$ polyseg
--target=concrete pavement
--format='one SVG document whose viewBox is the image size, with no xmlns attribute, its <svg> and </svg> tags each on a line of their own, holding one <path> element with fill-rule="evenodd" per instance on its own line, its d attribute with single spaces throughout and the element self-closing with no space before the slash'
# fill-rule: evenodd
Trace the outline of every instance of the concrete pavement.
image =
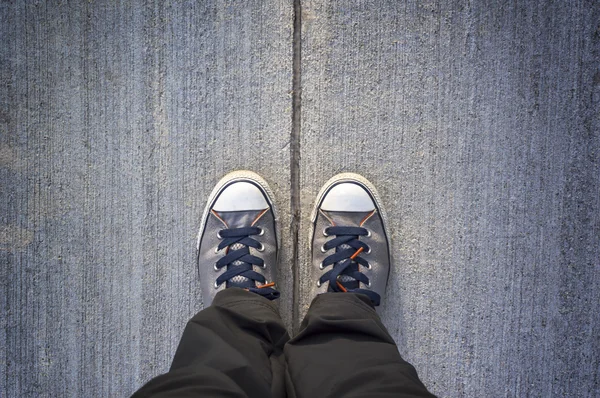
<svg viewBox="0 0 600 398">
<path fill-rule="evenodd" d="M 308 218 L 320 185 L 336 172 L 351 171 L 362 173 L 379 188 L 390 217 L 395 262 L 382 315 L 403 356 L 414 364 L 429 390 L 443 397 L 501 396 L 599 397 L 600 207 L 600 4 L 590 1 L 497 2 L 385 1 L 302 1 L 301 59 L 294 72 L 293 34 L 294 4 L 284 0 L 214 2 L 1 2 L 0 18 L 0 396 L 127 396 L 150 378 L 167 370 L 187 319 L 203 307 L 195 269 L 195 239 L 204 202 L 215 182 L 228 171 L 245 167 L 263 175 L 274 189 L 283 228 L 280 278 L 282 318 L 293 329 L 310 302 L 306 277 Z M 300 78 L 301 101 L 292 109 L 293 74 Z M 290 148 L 300 148 L 298 169 L 290 159 Z M 295 233 L 299 236 L 298 261 L 292 260 Z M 301 216 L 297 231 L 291 228 L 293 211 Z"/>
</svg>

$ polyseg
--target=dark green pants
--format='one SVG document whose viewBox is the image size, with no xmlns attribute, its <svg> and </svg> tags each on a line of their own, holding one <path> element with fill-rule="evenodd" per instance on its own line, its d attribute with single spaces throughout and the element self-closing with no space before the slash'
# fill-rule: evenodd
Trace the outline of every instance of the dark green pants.
<svg viewBox="0 0 600 398">
<path fill-rule="evenodd" d="M 370 397 L 432 397 L 419 379 L 413 366 L 402 359 L 393 340 L 381 322 L 366 296 L 348 293 L 326 293 L 315 298 L 301 326 L 300 333 L 291 340 L 273 302 L 253 293 L 231 287 L 218 293 L 211 306 L 203 310 L 191 319 L 184 332 L 169 372 L 155 378 L 142 387 L 134 396 L 187 397 Z"/>
</svg>

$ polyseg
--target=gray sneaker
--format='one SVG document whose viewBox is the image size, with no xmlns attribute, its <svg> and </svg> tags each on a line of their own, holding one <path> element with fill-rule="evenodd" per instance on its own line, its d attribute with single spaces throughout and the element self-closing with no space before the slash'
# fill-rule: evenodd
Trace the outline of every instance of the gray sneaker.
<svg viewBox="0 0 600 398">
<path fill-rule="evenodd" d="M 390 267 L 389 234 L 386 229 L 386 218 L 382 208 L 378 193 L 370 182 L 360 175 L 351 173 L 343 173 L 335 176 L 326 183 L 318 194 L 316 204 L 311 216 L 311 225 L 310 238 L 312 255 L 311 272 L 312 289 L 311 296 L 327 292 L 351 292 L 365 294 L 370 298 L 374 306 L 378 306 L 386 288 Z"/>
<path fill-rule="evenodd" d="M 218 292 L 228 287 L 238 287 L 254 292 L 271 300 L 278 298 L 280 293 L 274 288 L 277 277 L 277 257 L 280 238 L 273 201 L 273 195 L 265 180 L 255 173 L 248 171 L 236 171 L 228 174 L 219 181 L 209 197 L 204 213 L 198 237 L 198 269 L 205 306 L 209 306 Z"/>
</svg>

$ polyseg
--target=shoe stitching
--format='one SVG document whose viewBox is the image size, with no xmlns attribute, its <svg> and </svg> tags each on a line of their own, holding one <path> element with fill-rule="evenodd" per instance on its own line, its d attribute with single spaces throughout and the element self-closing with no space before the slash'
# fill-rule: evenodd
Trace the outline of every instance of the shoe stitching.
<svg viewBox="0 0 600 398">
<path fill-rule="evenodd" d="M 265 209 L 260 213 L 259 213 L 251 224 L 252 228 L 256 223 L 270 208 L 269 207 Z"/>
<path fill-rule="evenodd" d="M 323 210 L 319 208 L 319 212 L 330 222 L 332 226 L 336 226 L 336 225 L 333 219 Z"/>
<path fill-rule="evenodd" d="M 211 214 L 213 214 L 217 219 L 221 221 L 226 228 L 229 228 L 226 222 L 215 210 L 211 209 Z"/>
<path fill-rule="evenodd" d="M 378 210 L 374 209 L 371 213 L 366 216 L 365 217 L 360 223 L 359 226 L 362 227 L 366 221 L 370 219 L 376 212 Z"/>
</svg>

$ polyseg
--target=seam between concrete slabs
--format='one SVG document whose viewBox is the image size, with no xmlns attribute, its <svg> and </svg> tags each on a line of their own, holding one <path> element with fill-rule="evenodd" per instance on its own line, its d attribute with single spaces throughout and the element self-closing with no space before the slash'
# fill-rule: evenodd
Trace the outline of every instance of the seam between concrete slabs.
<svg viewBox="0 0 600 398">
<path fill-rule="evenodd" d="M 292 251 L 293 296 L 292 301 L 292 330 L 295 334 L 299 325 L 299 262 L 298 258 L 299 252 L 299 236 L 301 207 L 300 202 L 300 158 L 301 106 L 301 32 L 302 25 L 301 16 L 302 10 L 300 0 L 294 0 L 293 32 L 292 43 L 293 56 L 292 67 L 292 123 L 290 135 L 290 196 Z"/>
</svg>

